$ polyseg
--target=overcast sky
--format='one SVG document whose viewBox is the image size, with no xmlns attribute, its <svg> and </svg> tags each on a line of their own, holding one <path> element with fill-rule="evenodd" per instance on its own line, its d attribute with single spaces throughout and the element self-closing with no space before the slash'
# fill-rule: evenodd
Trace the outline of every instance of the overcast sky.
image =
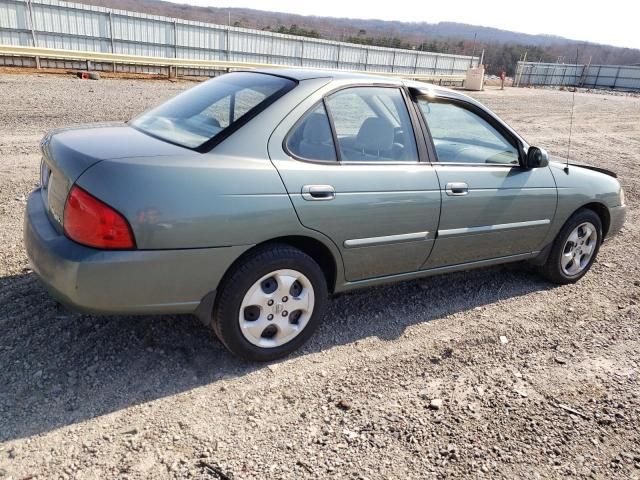
<svg viewBox="0 0 640 480">
<path fill-rule="evenodd" d="M 307 15 L 360 18 L 372 18 L 388 20 L 437 22 L 450 21 L 493 27 L 525 33 L 557 35 L 573 39 L 640 49 L 640 0 L 633 0 L 588 2 L 571 0 L 534 0 L 499 2 L 472 0 L 439 1 L 411 0 L 377 1 L 365 0 L 350 2 L 343 0 L 222 0 L 170 0 L 175 2 L 203 6 L 249 8 Z"/>
</svg>

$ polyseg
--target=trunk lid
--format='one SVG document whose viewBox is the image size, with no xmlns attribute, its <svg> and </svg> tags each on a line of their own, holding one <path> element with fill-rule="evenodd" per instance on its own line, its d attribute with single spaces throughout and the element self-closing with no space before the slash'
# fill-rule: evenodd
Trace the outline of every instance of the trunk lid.
<svg viewBox="0 0 640 480">
<path fill-rule="evenodd" d="M 179 152 L 185 152 L 184 148 L 156 139 L 137 130 L 122 122 L 93 124 L 53 130 L 40 142 L 43 156 L 41 165 L 40 180 L 43 198 L 51 220 L 58 231 L 62 231 L 63 212 L 68 193 L 74 183 L 83 172 L 100 161 L 127 158 L 173 155 Z"/>
</svg>

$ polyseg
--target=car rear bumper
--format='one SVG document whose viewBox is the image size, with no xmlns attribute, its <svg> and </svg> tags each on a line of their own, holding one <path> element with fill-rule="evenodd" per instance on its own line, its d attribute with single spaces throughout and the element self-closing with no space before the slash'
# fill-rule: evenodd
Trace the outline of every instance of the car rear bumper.
<svg viewBox="0 0 640 480">
<path fill-rule="evenodd" d="M 194 313 L 204 297 L 216 288 L 225 272 L 235 259 L 252 245 L 242 246 L 196 249 L 112 251 L 98 250 L 77 244 L 55 230 L 47 215 L 39 188 L 29 198 L 25 215 L 24 234 L 25 247 L 32 268 L 55 298 L 73 309 L 89 313 L 122 314 Z"/>
<path fill-rule="evenodd" d="M 606 237 L 608 239 L 618 234 L 623 226 L 625 221 L 626 213 L 626 206 L 619 206 L 615 207 L 609 208 L 610 218 L 610 223 L 608 231 Z"/>
</svg>

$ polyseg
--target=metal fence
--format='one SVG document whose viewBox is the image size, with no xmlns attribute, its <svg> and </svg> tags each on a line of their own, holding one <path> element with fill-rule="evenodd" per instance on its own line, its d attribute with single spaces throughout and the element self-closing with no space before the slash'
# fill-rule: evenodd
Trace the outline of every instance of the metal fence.
<svg viewBox="0 0 640 480">
<path fill-rule="evenodd" d="M 463 78 L 469 66 L 477 66 L 478 58 L 474 57 L 378 47 L 323 40 L 234 27 L 217 25 L 53 0 L 0 0 L 0 45 L 54 49 L 172 59 L 204 60 L 253 64 L 266 64 L 414 75 L 426 75 Z M 42 60 L 45 66 L 68 66 L 69 60 L 57 60 L 49 57 Z M 136 70 L 154 73 L 161 67 L 150 65 L 145 66 L 137 65 Z M 110 70 L 116 68 L 115 63 L 99 62 L 93 68 Z M 11 62 L 10 57 L 4 56 L 4 63 Z"/>
<path fill-rule="evenodd" d="M 631 91 L 640 91 L 640 66 L 606 65 L 588 65 L 518 62 L 514 84 L 518 86 L 570 86 L 574 87 L 609 89 Z"/>
</svg>

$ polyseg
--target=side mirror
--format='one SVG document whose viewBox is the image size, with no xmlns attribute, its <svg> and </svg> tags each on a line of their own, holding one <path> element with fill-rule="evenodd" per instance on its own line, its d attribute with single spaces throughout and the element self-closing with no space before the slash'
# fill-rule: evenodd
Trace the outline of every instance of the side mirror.
<svg viewBox="0 0 640 480">
<path fill-rule="evenodd" d="M 549 161 L 549 157 L 547 152 L 543 149 L 536 147 L 531 146 L 529 149 L 525 159 L 525 168 L 530 169 L 535 168 L 539 168 L 548 166 Z"/>
</svg>

